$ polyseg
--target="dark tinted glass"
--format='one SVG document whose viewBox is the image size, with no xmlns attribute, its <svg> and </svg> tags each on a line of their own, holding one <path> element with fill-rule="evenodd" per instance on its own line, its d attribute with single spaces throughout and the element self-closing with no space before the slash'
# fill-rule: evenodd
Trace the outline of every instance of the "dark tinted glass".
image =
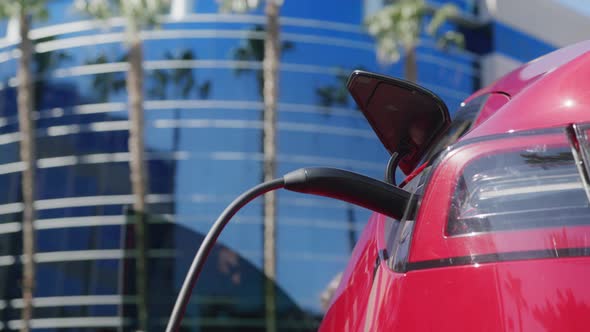
<svg viewBox="0 0 590 332">
<path fill-rule="evenodd" d="M 466 166 L 458 182 L 453 198 L 447 230 L 448 235 L 530 228 L 551 227 L 584 224 L 590 223 L 590 210 L 582 182 L 569 146 L 551 148 L 541 145 L 534 148 L 487 155 L 471 162 Z"/>
<path fill-rule="evenodd" d="M 455 112 L 453 121 L 445 133 L 428 153 L 425 160 L 432 160 L 443 150 L 448 146 L 452 144 L 462 136 L 468 132 L 488 98 L 490 94 L 486 94 L 478 97 L 463 105 Z"/>
</svg>

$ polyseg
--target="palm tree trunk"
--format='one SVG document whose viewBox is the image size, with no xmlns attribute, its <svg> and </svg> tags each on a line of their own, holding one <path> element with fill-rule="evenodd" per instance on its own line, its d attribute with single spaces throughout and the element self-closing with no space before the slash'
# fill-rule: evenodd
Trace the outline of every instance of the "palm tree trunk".
<svg viewBox="0 0 590 332">
<path fill-rule="evenodd" d="M 23 271 L 22 288 L 23 306 L 21 314 L 22 320 L 22 326 L 21 331 L 30 331 L 30 324 L 33 314 L 33 307 L 32 303 L 35 285 L 35 264 L 34 260 L 35 246 L 35 233 L 33 225 L 35 218 L 35 210 L 34 206 L 35 192 L 35 146 L 34 127 L 32 115 L 33 111 L 33 92 L 31 64 L 32 52 L 32 44 L 29 38 L 30 22 L 29 17 L 23 8 L 19 16 L 21 42 L 20 46 L 21 56 L 19 60 L 18 75 L 18 115 L 21 140 L 20 147 L 20 156 L 24 168 L 22 172 L 22 193 L 24 206 L 22 220 L 23 252 Z"/>
<path fill-rule="evenodd" d="M 418 78 L 417 67 L 417 63 L 416 52 L 415 48 L 411 48 L 406 51 L 404 63 L 404 73 L 406 80 L 408 80 L 412 82 L 417 83 Z"/>
<path fill-rule="evenodd" d="M 265 50 L 263 64 L 263 75 L 264 79 L 263 94 L 264 103 L 263 120 L 263 130 L 264 180 L 268 181 L 276 178 L 276 131 L 279 71 L 280 47 L 279 6 L 274 0 L 267 0 L 265 11 L 267 20 L 266 25 Z M 271 332 L 276 332 L 276 298 L 275 289 L 276 267 L 276 210 L 277 204 L 275 191 L 271 191 L 264 196 L 264 270 L 266 277 L 265 287 L 266 331 Z"/>
<path fill-rule="evenodd" d="M 127 86 L 130 127 L 129 132 L 129 142 L 131 182 L 134 199 L 133 207 L 135 219 L 136 263 L 136 283 L 138 322 L 138 330 L 147 331 L 148 314 L 147 310 L 147 271 L 146 242 L 147 238 L 146 201 L 146 193 L 147 181 L 145 173 L 144 143 L 143 82 L 143 70 L 142 66 L 143 60 L 142 42 L 140 38 L 138 29 L 133 29 L 130 34 L 129 57 L 129 69 L 127 77 Z"/>
</svg>

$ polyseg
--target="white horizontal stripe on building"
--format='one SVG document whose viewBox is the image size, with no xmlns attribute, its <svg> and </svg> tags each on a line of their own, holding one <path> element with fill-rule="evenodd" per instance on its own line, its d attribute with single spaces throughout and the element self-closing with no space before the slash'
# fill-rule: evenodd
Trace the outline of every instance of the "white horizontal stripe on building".
<svg viewBox="0 0 590 332">
<path fill-rule="evenodd" d="M 4 204 L 0 205 L 0 215 L 3 214 L 8 214 L 22 212 L 23 210 L 23 206 L 25 206 L 21 203 L 7 203 L 9 204 Z"/>
<path fill-rule="evenodd" d="M 116 226 L 133 223 L 132 219 L 128 219 L 123 215 L 114 215 L 110 216 L 90 216 L 41 219 L 35 220 L 34 227 L 37 230 L 41 230 L 84 227 L 111 226 Z M 308 227 L 324 229 L 331 229 L 348 230 L 353 228 L 361 231 L 363 223 L 351 223 L 339 219 L 337 220 L 297 218 L 281 218 L 279 224 L 300 227 Z M 202 224 L 211 224 L 218 216 L 189 216 L 167 215 L 158 215 L 154 218 L 150 219 L 150 223 L 174 223 L 176 222 Z M 0 224 L 0 234 L 16 233 L 21 230 L 21 222 L 12 222 Z M 258 216 L 236 216 L 231 221 L 236 224 L 261 224 L 261 218 Z M 196 201 L 205 202 L 210 201 L 203 197 L 194 197 Z M 5 265 L 11 265 L 14 261 L 5 260 Z"/>
<path fill-rule="evenodd" d="M 11 60 L 15 58 L 12 52 L 8 51 L 4 51 L 6 52 L 0 52 L 0 63 L 3 63 Z"/>
<path fill-rule="evenodd" d="M 254 110 L 259 112 L 263 109 L 263 102 L 244 100 L 230 101 L 224 100 L 180 99 L 174 100 L 149 100 L 145 101 L 144 106 L 146 111 L 167 110 L 175 110 L 181 108 L 184 110 L 189 109 L 220 109 L 243 110 Z M 325 114 L 332 116 L 342 116 L 363 118 L 362 113 L 355 109 L 339 107 L 327 107 L 310 104 L 278 103 L 278 112 Z M 99 104 L 89 104 L 76 106 L 72 109 L 75 114 L 90 114 L 116 112 L 122 112 L 127 110 L 125 103 L 103 103 Z"/>
<path fill-rule="evenodd" d="M 143 31 L 139 34 L 144 41 L 155 40 L 190 39 L 234 39 L 239 40 L 256 38 L 264 40 L 265 32 L 255 32 L 250 30 L 194 29 L 168 29 L 166 30 L 159 30 Z M 53 52 L 59 50 L 81 47 L 115 43 L 122 43 L 126 40 L 126 36 L 124 32 L 114 32 L 112 33 L 101 33 L 83 36 L 61 38 L 36 44 L 35 49 L 37 53 Z M 349 39 L 292 33 L 283 33 L 280 38 L 285 41 L 289 41 L 323 45 L 328 45 L 349 48 L 364 50 L 374 52 L 374 43 L 355 41 Z"/>
<path fill-rule="evenodd" d="M 7 174 L 12 173 L 19 172 L 23 171 L 25 167 L 23 162 L 12 162 L 14 163 L 9 163 L 0 165 L 0 175 L 3 174 Z"/>
<path fill-rule="evenodd" d="M 10 222 L 8 223 L 4 223 L 0 224 L 0 234 L 4 234 L 20 232 L 22 228 L 21 223 L 19 222 Z"/>
<path fill-rule="evenodd" d="M 334 220 L 311 218 L 302 218 L 280 217 L 278 223 L 279 227 L 285 226 L 322 229 L 326 229 L 344 231 L 354 230 L 359 231 L 363 231 L 365 224 L 365 220 L 357 220 L 354 222 L 342 219 L 332 219 Z M 204 224 L 211 225 L 218 216 L 180 216 L 166 215 L 167 219 L 174 223 L 191 224 Z M 262 225 L 263 221 L 261 216 L 236 216 L 232 218 L 232 224 L 239 225 Z M 358 209 L 356 205 L 354 209 Z"/>
<path fill-rule="evenodd" d="M 46 263 L 57 262 L 76 261 L 99 260 L 115 260 L 122 259 L 125 255 L 124 251 L 120 249 L 104 249 L 100 250 L 89 250 L 67 251 L 41 252 L 34 254 L 34 261 L 37 263 Z M 21 257 L 22 260 L 25 257 Z"/>
<path fill-rule="evenodd" d="M 262 15 L 234 14 L 205 14 L 189 13 L 180 18 L 176 17 L 172 18 L 168 16 L 163 17 L 163 23 L 171 24 L 186 23 L 193 23 L 198 24 L 205 23 L 266 24 L 266 17 Z M 360 24 L 351 24 L 332 21 L 283 16 L 279 18 L 280 25 L 284 27 L 298 27 L 350 33 L 365 35 L 366 33 Z M 32 29 L 30 35 L 32 39 L 39 39 L 67 33 L 74 33 L 103 28 L 106 25 L 97 21 L 89 20 L 79 21 L 59 24 L 38 28 Z M 121 18 L 114 18 L 109 20 L 108 26 L 119 27 L 124 27 L 126 21 Z M 2 48 L 10 44 L 1 44 Z M 466 16 L 472 18 L 471 14 Z"/>
<path fill-rule="evenodd" d="M 154 128 L 202 128 L 225 129 L 262 129 L 262 121 L 244 120 L 194 119 L 172 120 L 174 119 L 160 119 L 152 121 Z M 75 124 L 71 125 L 55 126 L 37 130 L 37 137 L 47 137 L 64 136 L 82 133 L 97 132 L 123 131 L 128 130 L 129 121 L 108 121 L 106 122 L 98 122 L 87 125 L 79 125 Z M 372 139 L 378 138 L 372 131 L 345 127 L 330 126 L 291 122 L 279 122 L 277 126 L 279 130 L 310 133 L 343 136 L 358 137 Z M 15 133 L 0 135 L 0 145 L 15 143 L 20 140 L 20 135 L 15 135 Z"/>
<path fill-rule="evenodd" d="M 263 103 L 258 101 L 240 100 L 233 101 L 223 100 L 181 99 L 170 99 L 166 100 L 146 100 L 143 107 L 147 111 L 174 110 L 181 109 L 185 110 L 214 109 L 244 110 L 261 112 L 263 108 Z M 278 112 L 320 114 L 324 115 L 363 118 L 362 113 L 355 109 L 340 107 L 328 107 L 311 104 L 278 103 Z M 72 107 L 72 115 L 101 114 L 99 113 L 127 112 L 127 104 L 115 102 L 113 103 L 104 103 L 79 105 Z M 55 118 L 65 116 L 71 116 L 65 114 L 64 110 L 60 108 L 45 110 L 36 113 L 38 119 Z M 12 117 L 0 117 L 0 127 L 18 123 L 17 115 Z M 8 141 L 18 140 L 18 138 L 12 138 Z M 16 135 L 19 133 L 12 133 Z"/>
<path fill-rule="evenodd" d="M 0 145 L 8 144 L 20 141 L 20 133 L 16 132 L 14 133 L 4 134 L 0 135 Z"/>
<path fill-rule="evenodd" d="M 133 258 L 137 256 L 136 250 L 132 249 L 127 250 L 123 249 L 99 249 L 95 250 L 82 250 L 68 251 L 68 250 L 48 252 L 41 252 L 34 254 L 34 261 L 39 264 L 46 263 L 71 262 L 105 260 L 120 260 L 124 258 Z M 297 260 L 315 260 L 338 261 L 342 260 L 346 261 L 347 255 L 320 255 L 310 252 L 282 251 L 281 256 L 288 259 Z M 169 249 L 151 249 L 147 251 L 147 257 L 152 258 L 173 258 L 178 257 L 179 253 L 177 250 Z M 15 256 L 0 256 L 0 266 L 9 266 L 16 263 Z M 257 256 L 263 253 L 258 250 L 237 250 L 241 255 Z M 26 256 L 20 256 L 20 262 L 26 261 Z"/>
<path fill-rule="evenodd" d="M 277 127 L 281 130 L 300 132 L 304 132 L 320 134 L 328 134 L 342 136 L 348 136 L 372 139 L 376 139 L 377 137 L 375 133 L 371 130 L 367 130 L 343 127 L 330 126 L 310 124 L 291 122 L 278 122 Z"/>
<path fill-rule="evenodd" d="M 30 320 L 30 326 L 33 328 L 81 328 L 104 327 L 119 327 L 127 321 L 118 316 L 106 317 L 94 317 L 78 317 L 56 318 L 35 318 Z M 9 329 L 16 330 L 21 329 L 23 326 L 22 320 L 10 320 L 8 324 Z"/>
<path fill-rule="evenodd" d="M 35 220 L 34 225 L 35 229 L 39 230 L 56 229 L 64 228 L 83 227 L 103 226 L 120 225 L 128 223 L 125 216 L 121 215 L 116 215 L 114 216 L 95 216 L 73 217 L 63 218 L 43 219 Z"/>
<path fill-rule="evenodd" d="M 259 15 L 235 14 L 202 14 L 190 13 L 181 18 L 174 18 L 164 17 L 163 22 L 172 24 L 179 23 L 235 23 L 258 24 L 265 24 L 266 20 L 265 16 Z M 93 20 L 80 21 L 58 24 L 50 26 L 32 29 L 30 35 L 32 39 L 39 39 L 67 33 L 74 33 L 97 29 L 104 27 L 103 23 Z M 363 34 L 366 33 L 357 25 L 321 20 L 306 19 L 290 17 L 280 17 L 280 24 L 283 26 L 290 26 L 329 30 L 352 33 Z M 113 18 L 108 21 L 108 26 L 119 27 L 123 27 L 126 23 L 125 19 L 121 18 Z M 1 45 L 6 47 L 6 44 Z"/>
<path fill-rule="evenodd" d="M 79 207 L 99 205 L 126 205 L 134 203 L 134 195 L 106 195 L 104 196 L 90 196 L 74 197 L 51 199 L 39 200 L 35 201 L 35 208 L 40 210 L 49 209 L 75 207 Z M 173 202 L 174 195 L 168 194 L 150 194 L 146 196 L 146 201 L 151 204 L 160 203 L 168 203 Z"/>
<path fill-rule="evenodd" d="M 229 120 L 207 119 L 185 119 L 181 120 L 163 119 L 153 121 L 155 128 L 202 128 L 235 129 L 261 129 L 263 125 L 263 121 L 243 120 Z M 333 135 L 344 136 L 359 137 L 363 138 L 376 139 L 375 133 L 371 130 L 367 130 L 343 127 L 330 126 L 291 122 L 278 122 L 277 127 L 279 130 Z"/>
<path fill-rule="evenodd" d="M 39 200 L 35 201 L 35 209 L 40 210 L 93 206 L 120 205 L 131 205 L 134 201 L 134 195 L 128 195 L 85 196 L 77 197 L 70 197 L 53 199 Z M 174 195 L 168 194 L 150 194 L 145 197 L 149 204 L 160 204 L 178 202 L 207 203 L 226 203 L 230 202 L 238 196 L 238 193 L 231 195 L 223 195 L 195 194 L 174 200 Z M 300 206 L 330 208 L 341 208 L 346 206 L 345 203 L 333 200 L 312 198 L 293 198 L 280 203 L 281 205 L 290 206 Z M 23 203 L 0 204 L 0 214 L 6 214 L 22 212 L 23 208 Z M 260 204 L 255 201 L 249 204 Z"/>
<path fill-rule="evenodd" d="M 189 68 L 236 68 L 261 70 L 261 63 L 254 61 L 220 60 L 158 60 L 145 62 L 145 68 L 149 70 L 167 68 L 187 68 L 187 64 L 192 64 Z M 78 47 L 90 46 L 107 43 L 122 43 L 125 37 L 123 33 L 110 33 L 89 36 L 75 37 L 39 43 L 36 50 L 39 53 L 47 52 Z M 159 30 L 159 31 L 144 32 L 146 40 L 185 38 L 234 38 L 238 39 L 253 36 L 251 31 L 233 30 L 226 31 L 216 30 Z M 375 47 L 373 43 L 351 41 L 347 39 L 284 33 L 283 38 L 293 42 L 297 42 L 353 48 L 374 52 Z M 57 70 L 52 74 L 56 77 L 67 77 L 103 73 L 122 72 L 127 71 L 128 64 L 124 62 L 101 64 L 92 64 Z M 432 63 L 448 68 L 452 68 L 472 76 L 479 75 L 471 66 L 456 62 L 446 57 L 419 53 L 416 61 Z M 286 71 L 331 74 L 337 74 L 343 69 L 339 68 L 327 68 L 315 65 L 282 63 L 280 69 Z M 16 86 L 19 82 L 13 77 L 10 82 L 10 86 Z M 0 57 L 0 63 L 10 60 L 6 53 L 5 57 Z M 253 35 L 263 40 L 265 33 L 260 31 L 259 36 Z M 423 45 L 430 44 L 424 41 Z"/>
<path fill-rule="evenodd" d="M 357 169 L 376 170 L 380 171 L 384 169 L 383 163 L 373 162 L 368 162 L 350 159 L 323 157 L 321 156 L 307 155 L 278 154 L 277 161 L 281 163 L 290 163 L 299 164 L 303 166 L 315 164 L 316 165 L 322 165 L 332 167 L 336 167 L 348 169 Z M 222 160 L 236 160 L 234 161 L 250 160 L 263 161 L 263 153 L 225 152 L 214 152 L 195 155 L 190 156 L 191 159 L 195 157 L 203 157 L 203 159 Z"/>
<path fill-rule="evenodd" d="M 44 307 L 68 306 L 91 305 L 118 305 L 124 302 L 131 302 L 135 299 L 131 297 L 126 297 L 119 295 L 85 295 L 83 296 L 65 296 L 43 297 L 37 297 L 33 299 L 33 306 L 37 308 Z M 23 299 L 14 299 L 10 301 L 10 306 L 14 308 L 21 309 L 23 306 Z"/>
<path fill-rule="evenodd" d="M 16 260 L 15 260 L 14 256 L 6 255 L 8 256 L 0 256 L 0 266 L 9 266 L 14 264 Z"/>
<path fill-rule="evenodd" d="M 265 32 L 261 31 L 257 32 L 249 30 L 227 30 L 217 29 L 213 30 L 205 29 L 167 29 L 161 30 L 142 31 L 141 35 L 142 39 L 147 40 L 193 39 L 223 38 L 226 39 L 257 39 L 264 40 L 265 36 Z M 116 33 L 104 33 L 85 36 L 63 38 L 45 42 L 41 42 L 36 45 L 36 52 L 41 53 L 54 51 L 64 49 L 110 43 L 119 43 L 124 42 L 126 37 L 124 32 Z M 281 39 L 285 41 L 297 42 L 311 44 L 326 45 L 364 50 L 372 53 L 375 52 L 375 42 L 356 41 L 349 39 L 306 34 L 296 33 L 281 33 Z M 422 47 L 433 48 L 437 48 L 436 43 L 426 39 L 421 42 Z M 430 56 L 452 63 L 454 61 L 442 57 Z M 457 63 L 455 65 L 462 66 L 469 71 L 473 70 L 468 66 Z M 459 56 L 467 51 L 453 51 Z M 418 58 L 420 61 L 420 54 Z"/>
<path fill-rule="evenodd" d="M 118 131 L 128 130 L 128 121 L 107 121 L 105 122 L 98 122 L 82 125 L 77 124 L 53 126 L 36 130 L 36 137 L 49 137 L 71 135 L 86 132 Z M 8 144 L 20 141 L 20 133 L 14 133 L 4 134 L 0 135 L 0 145 Z"/>
<path fill-rule="evenodd" d="M 110 249 L 98 249 L 96 250 L 59 251 L 49 252 L 42 252 L 34 254 L 34 259 L 36 263 L 46 263 L 61 262 L 78 261 L 101 260 L 116 260 L 124 258 L 129 258 L 136 257 L 136 250 Z M 151 258 L 172 258 L 177 256 L 177 252 L 175 250 L 163 249 L 151 249 L 147 251 L 147 256 Z M 25 260 L 23 256 L 21 256 L 21 261 Z"/>
<path fill-rule="evenodd" d="M 35 209 L 40 210 L 63 208 L 112 205 L 129 205 L 134 203 L 134 195 L 106 195 L 104 196 L 84 196 L 39 200 L 35 201 Z M 147 202 L 151 204 L 169 203 L 173 202 L 173 195 L 165 194 L 150 194 L 146 196 Z M 0 204 L 0 214 L 6 214 L 22 212 L 23 210 L 23 204 L 21 203 Z"/>
<path fill-rule="evenodd" d="M 148 71 L 162 69 L 235 69 L 262 70 L 262 62 L 258 61 L 218 60 L 152 60 L 144 62 L 144 69 Z M 128 64 L 124 62 L 114 62 L 116 63 L 97 64 L 74 66 L 56 70 L 49 76 L 59 78 L 120 72 L 126 72 L 128 69 Z M 330 67 L 326 66 L 295 63 L 286 63 L 284 62 L 280 64 L 280 71 L 289 72 L 318 74 L 329 75 L 338 75 L 349 72 L 340 67 Z M 453 69 L 471 76 L 479 76 L 479 73 L 470 66 L 457 63 L 450 60 L 431 55 L 426 55 L 419 54 L 417 58 L 419 62 L 425 62 L 435 64 L 445 68 Z M 18 81 L 14 80 L 12 86 L 16 85 Z"/>
<path fill-rule="evenodd" d="M 90 114 L 105 113 L 123 111 L 127 111 L 127 103 L 101 103 L 99 104 L 89 104 L 74 106 L 73 108 L 74 114 Z M 144 106 L 147 108 L 148 101 L 146 101 Z"/>
</svg>

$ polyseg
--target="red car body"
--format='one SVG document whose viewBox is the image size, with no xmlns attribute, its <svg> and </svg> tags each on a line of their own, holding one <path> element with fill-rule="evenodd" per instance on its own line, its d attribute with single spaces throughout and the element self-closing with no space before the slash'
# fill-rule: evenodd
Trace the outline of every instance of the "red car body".
<svg viewBox="0 0 590 332">
<path fill-rule="evenodd" d="M 464 135 L 413 172 L 403 183 L 405 189 L 421 197 L 404 220 L 393 220 L 377 213 L 372 216 L 358 242 L 319 330 L 330 331 L 590 331 L 590 214 L 582 161 L 590 119 L 590 42 L 584 42 L 554 52 L 525 65 L 471 96 L 462 104 L 463 108 L 474 106 Z"/>
</svg>

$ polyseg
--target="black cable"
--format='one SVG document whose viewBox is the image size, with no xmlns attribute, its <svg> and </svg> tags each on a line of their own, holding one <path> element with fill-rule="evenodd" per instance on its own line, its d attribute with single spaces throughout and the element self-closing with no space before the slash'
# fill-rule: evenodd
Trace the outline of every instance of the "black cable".
<svg viewBox="0 0 590 332">
<path fill-rule="evenodd" d="M 405 155 L 406 154 L 395 152 L 393 152 L 390 158 L 386 167 L 385 176 L 384 182 L 385 180 L 385 182 L 393 185 L 396 186 L 395 172 L 401 160 Z"/>
<path fill-rule="evenodd" d="M 203 268 L 204 264 L 218 237 L 226 225 L 237 212 L 250 201 L 267 192 L 285 187 L 284 186 L 284 179 L 280 178 L 260 184 L 244 193 L 233 201 L 222 213 L 215 222 L 207 234 L 193 260 L 178 296 L 165 332 L 177 332 L 179 328 L 195 284 Z"/>
<path fill-rule="evenodd" d="M 255 198 L 269 191 L 284 188 L 291 191 L 328 197 L 337 199 L 358 205 L 397 219 L 401 218 L 402 214 L 412 195 L 400 188 L 359 174 L 339 169 L 318 167 L 314 168 L 304 168 L 288 173 L 284 177 L 263 183 L 245 192 L 231 203 L 223 212 L 215 222 L 207 234 L 193 260 L 178 296 L 165 332 L 177 332 L 189 301 L 194 285 L 200 274 L 207 258 L 223 228 L 242 207 Z"/>
</svg>

